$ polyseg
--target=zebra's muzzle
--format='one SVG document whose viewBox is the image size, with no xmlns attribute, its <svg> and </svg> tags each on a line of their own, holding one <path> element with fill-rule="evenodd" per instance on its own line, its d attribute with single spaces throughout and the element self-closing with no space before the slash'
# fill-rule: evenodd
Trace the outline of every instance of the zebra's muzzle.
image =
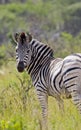
<svg viewBox="0 0 81 130">
<path fill-rule="evenodd" d="M 17 68 L 18 72 L 23 72 L 25 67 L 24 68 L 24 63 L 23 62 L 19 62 L 17 65 Z"/>
</svg>

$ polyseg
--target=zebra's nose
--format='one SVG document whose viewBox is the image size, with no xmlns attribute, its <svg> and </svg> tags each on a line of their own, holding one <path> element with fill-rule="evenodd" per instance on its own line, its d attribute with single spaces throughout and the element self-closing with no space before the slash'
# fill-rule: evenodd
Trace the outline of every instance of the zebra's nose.
<svg viewBox="0 0 81 130">
<path fill-rule="evenodd" d="M 22 61 L 17 64 L 17 68 L 18 72 L 23 72 L 24 70 L 24 63 Z"/>
</svg>

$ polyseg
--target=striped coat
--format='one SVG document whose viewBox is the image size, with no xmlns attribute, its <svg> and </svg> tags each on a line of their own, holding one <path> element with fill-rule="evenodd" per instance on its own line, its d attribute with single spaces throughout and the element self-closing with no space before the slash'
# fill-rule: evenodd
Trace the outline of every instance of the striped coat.
<svg viewBox="0 0 81 130">
<path fill-rule="evenodd" d="M 81 54 L 74 54 L 70 55 L 63 59 L 59 58 L 54 58 L 53 55 L 53 50 L 48 46 L 42 43 L 35 39 L 32 39 L 31 35 L 29 34 L 25 35 L 27 34 L 23 32 L 19 34 L 18 33 L 15 37 L 15 40 L 17 44 L 16 50 L 17 68 L 19 72 L 23 72 L 26 69 L 30 75 L 34 86 L 35 86 L 37 92 L 38 98 L 40 102 L 42 110 L 43 120 L 43 126 L 44 130 L 47 130 L 47 126 L 48 102 L 48 96 L 52 96 L 56 98 L 56 99 L 59 103 L 59 105 L 63 110 L 63 102 L 62 95 L 68 98 L 72 97 L 72 99 L 75 105 L 77 105 L 78 108 L 81 113 L 81 110 L 81 70 Z"/>
</svg>

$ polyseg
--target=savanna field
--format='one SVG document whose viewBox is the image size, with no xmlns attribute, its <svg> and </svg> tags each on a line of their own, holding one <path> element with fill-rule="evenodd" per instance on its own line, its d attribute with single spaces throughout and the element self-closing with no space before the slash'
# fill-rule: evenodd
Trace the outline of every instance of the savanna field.
<svg viewBox="0 0 81 130">
<path fill-rule="evenodd" d="M 2 66 L 2 71 L 0 71 L 0 130 L 41 130 L 41 109 L 35 93 L 35 90 L 28 75 L 26 73 L 20 74 L 18 74 L 15 68 L 16 68 L 16 65 L 12 62 L 10 62 L 7 66 L 3 67 Z M 49 130 L 81 130 L 81 117 L 78 112 L 76 108 L 73 104 L 71 100 L 64 100 L 64 104 L 65 108 L 64 107 L 64 112 L 63 114 L 61 110 L 59 110 L 58 104 L 54 98 L 50 97 L 49 96 L 49 101 L 48 122 Z"/>
<path fill-rule="evenodd" d="M 54 0 L 21 0 L 15 1 L 17 0 L 10 0 L 6 1 L 1 0 L 0 3 L 0 130 L 42 130 L 41 114 L 41 110 L 39 102 L 36 93 L 29 75 L 25 72 L 21 74 L 17 72 L 16 68 L 15 51 L 15 45 L 12 38 L 14 33 L 15 32 L 23 30 L 27 32 L 27 31 L 31 32 L 32 35 L 39 40 L 51 46 L 54 51 L 54 56 L 63 58 L 68 55 L 72 53 L 81 53 L 81 0 L 58 0 L 60 1 Z M 64 99 L 64 111 L 63 113 L 60 109 L 59 111 L 58 103 L 53 97 L 49 97 L 48 122 L 48 130 L 81 130 L 81 116 L 77 110 L 76 106 L 74 106 L 71 100 L 72 99 Z"/>
</svg>

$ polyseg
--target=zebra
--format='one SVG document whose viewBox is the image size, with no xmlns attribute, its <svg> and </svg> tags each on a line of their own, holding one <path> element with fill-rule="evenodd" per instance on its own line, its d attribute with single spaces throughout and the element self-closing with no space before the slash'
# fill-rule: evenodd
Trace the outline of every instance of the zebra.
<svg viewBox="0 0 81 130">
<path fill-rule="evenodd" d="M 52 96 L 53 97 L 57 100 L 59 104 L 62 108 L 63 110 L 63 99 L 62 95 L 65 95 L 66 98 L 72 98 L 73 103 L 77 106 L 78 109 L 81 113 L 81 54 L 79 53 L 72 54 L 64 58 L 55 58 L 53 55 L 53 50 L 47 45 L 41 42 L 36 39 L 32 38 L 32 35 L 28 33 L 24 32 L 19 32 L 21 33 L 15 33 L 14 37 L 14 41 L 15 41 L 17 45 L 16 48 L 16 54 L 17 68 L 18 72 L 21 72 L 21 74 L 24 70 L 27 71 L 30 76 L 32 80 L 32 82 L 35 87 L 40 104 L 42 109 L 42 113 L 43 119 L 42 127 L 46 130 L 48 129 L 47 125 L 48 107 L 48 96 Z"/>
</svg>

